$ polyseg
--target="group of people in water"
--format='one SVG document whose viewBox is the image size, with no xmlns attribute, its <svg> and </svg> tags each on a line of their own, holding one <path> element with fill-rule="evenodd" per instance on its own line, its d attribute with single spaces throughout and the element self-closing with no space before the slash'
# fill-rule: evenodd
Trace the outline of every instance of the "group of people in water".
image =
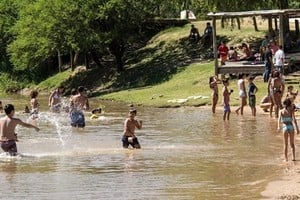
<svg viewBox="0 0 300 200">
<path fill-rule="evenodd" d="M 289 142 L 292 149 L 292 160 L 295 161 L 295 148 L 294 137 L 295 133 L 299 134 L 299 130 L 296 118 L 295 113 L 298 109 L 295 103 L 296 98 L 298 94 L 298 91 L 294 91 L 293 85 L 287 86 L 287 91 L 285 94 L 285 83 L 282 74 L 279 70 L 275 69 L 272 72 L 268 81 L 267 86 L 266 96 L 264 98 L 264 103 L 261 104 L 261 108 L 266 112 L 269 112 L 270 117 L 273 117 L 273 112 L 278 121 L 278 131 L 282 129 L 284 141 L 284 156 L 286 161 L 288 161 L 288 144 Z M 247 77 L 242 73 L 238 75 L 238 79 L 237 83 L 238 87 L 240 101 L 240 105 L 235 110 L 236 114 L 244 115 L 244 108 L 247 104 L 247 100 L 251 109 L 251 114 L 254 118 L 256 115 L 256 94 L 258 89 L 254 82 L 255 76 L 251 75 Z M 229 83 L 229 79 L 227 78 L 221 80 L 216 76 L 212 76 L 209 81 L 209 85 L 212 90 L 212 113 L 216 113 L 216 108 L 218 101 L 219 95 L 218 88 L 218 84 L 223 84 L 222 92 L 223 114 L 223 120 L 229 120 L 231 111 L 230 106 L 230 96 L 234 91 L 228 89 Z M 248 89 L 246 86 L 246 77 L 248 80 Z"/>
<path fill-rule="evenodd" d="M 72 127 L 83 128 L 85 127 L 85 116 L 84 111 L 88 111 L 90 108 L 88 97 L 86 93 L 86 89 L 82 86 L 80 86 L 76 89 L 72 89 L 70 98 L 69 99 L 69 105 L 63 107 L 62 101 L 62 97 L 64 93 L 65 89 L 63 86 L 60 86 L 50 94 L 48 104 L 51 112 L 58 113 L 62 111 L 68 113 L 70 117 L 70 123 Z M 2 150 L 12 156 L 14 156 L 18 154 L 16 142 L 18 141 L 17 135 L 15 132 L 16 125 L 20 125 L 24 127 L 31 128 L 35 129 L 37 131 L 41 130 L 37 126 L 31 123 L 27 123 L 18 118 L 14 117 L 15 113 L 14 105 L 10 104 L 6 104 L 3 108 L 1 100 L 0 103 L 0 112 L 5 112 L 5 116 L 0 119 L 0 142 Z M 128 114 L 128 118 L 125 119 L 124 124 L 124 129 L 122 139 L 123 147 L 128 148 L 130 144 L 132 147 L 137 149 L 141 148 L 138 140 L 135 134 L 135 129 L 142 129 L 142 121 L 135 119 L 137 114 L 137 110 L 132 106 Z M 39 112 L 38 92 L 35 90 L 30 93 L 30 108 L 27 106 L 25 106 L 24 113 L 30 114 L 30 119 L 35 120 L 38 118 Z M 92 115 L 91 114 L 90 119 L 97 119 L 102 112 L 102 108 L 96 108 L 91 111 Z"/>
</svg>

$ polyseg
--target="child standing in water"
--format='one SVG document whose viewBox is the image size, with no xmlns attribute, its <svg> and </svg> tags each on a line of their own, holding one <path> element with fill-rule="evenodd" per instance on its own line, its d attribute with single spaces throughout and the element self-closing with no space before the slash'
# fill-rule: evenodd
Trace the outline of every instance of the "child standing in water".
<svg viewBox="0 0 300 200">
<path fill-rule="evenodd" d="M 139 121 L 135 119 L 137 113 L 136 109 L 132 109 L 129 111 L 128 118 L 125 120 L 124 125 L 124 134 L 122 138 L 123 146 L 123 148 L 128 148 L 130 144 L 133 148 L 140 149 L 141 147 L 136 136 L 135 135 L 135 130 L 136 128 L 141 129 L 142 127 L 142 122 L 140 119 Z"/>
<path fill-rule="evenodd" d="M 20 125 L 29 128 L 33 128 L 37 131 L 41 130 L 37 127 L 31 124 L 26 123 L 19 119 L 14 117 L 15 112 L 14 107 L 12 104 L 8 104 L 6 105 L 5 105 L 4 109 L 6 116 L 0 119 L 0 134 L 1 138 L 0 139 L 1 147 L 3 151 L 8 152 L 11 156 L 15 156 L 17 153 L 17 147 L 16 143 L 17 139 L 17 134 L 15 133 L 15 129 L 17 125 Z"/>
<path fill-rule="evenodd" d="M 280 124 L 282 124 L 282 128 L 284 139 L 284 151 L 285 161 L 288 161 L 288 141 L 290 141 L 290 145 L 292 149 L 292 161 L 295 161 L 295 151 L 294 136 L 295 130 L 296 128 L 296 133 L 299 134 L 299 129 L 297 123 L 297 121 L 294 114 L 294 110 L 292 106 L 292 103 L 290 99 L 285 99 L 283 103 L 284 107 L 283 109 L 279 111 L 278 124 L 278 130 L 280 130 Z"/>
<path fill-rule="evenodd" d="M 230 108 L 230 103 L 229 105 L 230 100 L 230 96 L 233 91 L 234 90 L 230 90 L 230 93 L 228 89 L 229 83 L 228 79 L 225 79 L 221 82 L 223 82 L 223 91 L 222 89 L 223 97 L 223 101 L 224 109 L 223 120 L 225 121 L 226 119 L 229 120 L 231 111 Z"/>
<path fill-rule="evenodd" d="M 241 101 L 240 104 L 240 106 L 236 109 L 235 113 L 236 112 L 238 115 L 240 110 L 240 114 L 243 115 L 244 107 L 247 103 L 247 96 L 245 84 L 244 78 L 245 80 L 245 74 L 242 73 L 238 75 L 239 80 L 238 81 L 239 96 Z"/>
<path fill-rule="evenodd" d="M 254 83 L 253 84 L 253 80 L 256 78 L 254 76 L 250 76 L 248 80 L 249 84 L 248 89 L 248 95 L 249 105 L 251 109 L 252 115 L 253 116 L 255 117 L 256 115 L 256 93 L 258 89 Z"/>
<path fill-rule="evenodd" d="M 217 76 L 212 76 L 211 78 L 210 76 L 209 85 L 212 90 L 212 113 L 215 113 L 216 107 L 218 100 L 218 85 L 216 84 L 220 83 L 222 82 L 218 79 L 218 77 Z"/>
</svg>

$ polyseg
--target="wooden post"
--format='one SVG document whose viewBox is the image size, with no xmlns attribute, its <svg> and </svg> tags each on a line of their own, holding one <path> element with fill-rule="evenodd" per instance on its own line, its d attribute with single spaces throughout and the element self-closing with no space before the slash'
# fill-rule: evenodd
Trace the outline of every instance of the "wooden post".
<svg viewBox="0 0 300 200">
<path fill-rule="evenodd" d="M 295 33 L 297 38 L 299 38 L 299 20 L 295 20 Z"/>
<path fill-rule="evenodd" d="M 279 45 L 282 45 L 283 49 L 284 47 L 284 18 L 283 14 L 280 14 L 279 17 L 280 28 L 279 31 Z"/>
<path fill-rule="evenodd" d="M 269 32 L 273 29 L 272 22 L 272 16 L 268 16 L 268 32 Z"/>
<path fill-rule="evenodd" d="M 212 22 L 213 26 L 213 48 L 215 63 L 215 75 L 218 75 L 218 55 L 217 44 L 216 29 L 216 17 L 213 17 L 213 24 Z"/>
<path fill-rule="evenodd" d="M 276 16 L 274 19 L 275 27 L 275 31 L 278 30 L 278 22 Z"/>
</svg>

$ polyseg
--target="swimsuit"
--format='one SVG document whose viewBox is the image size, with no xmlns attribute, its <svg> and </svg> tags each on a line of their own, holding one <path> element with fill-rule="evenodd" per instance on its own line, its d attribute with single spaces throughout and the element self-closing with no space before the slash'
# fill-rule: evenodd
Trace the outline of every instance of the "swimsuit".
<svg viewBox="0 0 300 200">
<path fill-rule="evenodd" d="M 3 151 L 7 152 L 12 156 L 16 155 L 17 151 L 17 147 L 16 142 L 15 140 L 9 140 L 5 141 L 1 141 L 1 147 L 3 150 Z"/>
<path fill-rule="evenodd" d="M 256 96 L 254 95 L 250 95 L 249 98 L 249 106 L 251 107 L 255 107 L 256 103 Z"/>
<path fill-rule="evenodd" d="M 130 144 L 133 148 L 140 148 L 140 145 L 137 138 L 135 138 L 137 137 L 133 138 L 130 136 L 123 135 L 122 140 L 123 144 L 123 148 L 128 148 Z M 132 139 L 132 141 L 128 141 L 131 139 Z"/>
<path fill-rule="evenodd" d="M 290 117 L 282 117 L 281 121 L 283 122 L 283 127 L 282 127 L 284 134 L 285 132 L 292 133 L 290 132 L 294 131 L 294 127 L 292 123 L 292 118 Z"/>
<path fill-rule="evenodd" d="M 71 111 L 70 116 L 71 122 L 71 126 L 74 127 L 78 127 L 82 128 L 85 127 L 85 119 L 84 115 L 82 111 L 74 110 L 75 111 Z"/>
<path fill-rule="evenodd" d="M 242 90 L 239 91 L 239 95 L 242 99 L 242 97 L 246 97 L 246 95 L 244 91 Z"/>
<path fill-rule="evenodd" d="M 230 109 L 230 105 L 224 105 L 224 112 L 230 112 L 231 110 Z"/>
</svg>

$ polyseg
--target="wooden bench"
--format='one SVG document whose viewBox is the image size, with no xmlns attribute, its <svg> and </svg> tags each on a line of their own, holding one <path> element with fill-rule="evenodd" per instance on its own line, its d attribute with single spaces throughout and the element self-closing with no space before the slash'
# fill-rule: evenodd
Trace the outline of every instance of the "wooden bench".
<svg viewBox="0 0 300 200">
<path fill-rule="evenodd" d="M 241 73 L 248 74 L 261 74 L 261 76 L 264 72 L 265 65 L 261 62 L 249 61 L 241 61 L 237 62 L 226 62 L 226 64 L 218 67 L 218 74 L 237 74 Z M 289 69 L 289 63 L 285 63 L 285 70 L 288 69 Z"/>
<path fill-rule="evenodd" d="M 230 62 L 231 61 L 225 63 L 225 65 L 218 66 L 218 74 L 236 74 L 240 73 L 249 74 L 263 74 L 264 70 L 264 63 L 260 62 L 250 61 L 238 61 Z"/>
</svg>

